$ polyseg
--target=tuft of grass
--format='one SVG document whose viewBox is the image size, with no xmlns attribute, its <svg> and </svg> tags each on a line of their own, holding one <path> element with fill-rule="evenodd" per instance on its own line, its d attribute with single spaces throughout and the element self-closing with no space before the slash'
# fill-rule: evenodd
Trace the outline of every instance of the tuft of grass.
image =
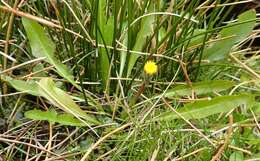
<svg viewBox="0 0 260 161">
<path fill-rule="evenodd" d="M 254 160 L 260 157 L 259 124 L 259 54 L 258 37 L 259 15 L 256 10 L 259 5 L 258 1 L 245 1 L 147 0 L 140 1 L 128 0 L 76 0 L 24 1 L 0 1 L 0 160 L 152 160 L 202 160 Z M 144 71 L 145 62 L 155 62 L 157 71 L 154 75 L 148 74 Z"/>
</svg>

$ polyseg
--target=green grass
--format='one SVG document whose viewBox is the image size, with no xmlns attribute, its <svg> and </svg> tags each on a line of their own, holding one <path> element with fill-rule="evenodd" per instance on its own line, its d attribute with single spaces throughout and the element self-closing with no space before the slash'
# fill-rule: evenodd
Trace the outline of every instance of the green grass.
<svg viewBox="0 0 260 161">
<path fill-rule="evenodd" d="M 14 0 L 0 3 L 0 115 L 0 160 L 98 160 L 202 160 L 228 160 L 232 161 L 251 160 L 259 158 L 259 106 L 259 46 L 257 46 L 259 17 L 254 8 L 258 2 L 224 1 L 148 0 L 139 1 L 129 0 L 77 0 L 23 1 Z M 156 62 L 159 70 L 153 75 L 147 75 L 143 69 L 148 60 Z M 13 10 L 8 6 L 20 9 Z"/>
</svg>

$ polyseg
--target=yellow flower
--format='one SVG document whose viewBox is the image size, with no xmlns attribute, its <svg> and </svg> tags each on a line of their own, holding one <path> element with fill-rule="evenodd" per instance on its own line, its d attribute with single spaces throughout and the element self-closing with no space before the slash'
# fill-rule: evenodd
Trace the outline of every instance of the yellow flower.
<svg viewBox="0 0 260 161">
<path fill-rule="evenodd" d="M 156 73 L 157 71 L 157 66 L 155 62 L 153 61 L 147 61 L 145 64 L 144 69 L 145 73 L 149 75 L 152 75 Z"/>
</svg>

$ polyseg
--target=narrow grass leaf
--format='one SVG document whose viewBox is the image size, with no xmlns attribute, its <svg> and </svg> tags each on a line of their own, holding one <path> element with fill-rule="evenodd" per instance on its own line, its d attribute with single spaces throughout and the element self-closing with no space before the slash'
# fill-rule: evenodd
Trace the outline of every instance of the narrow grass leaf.
<svg viewBox="0 0 260 161">
<path fill-rule="evenodd" d="M 230 96 L 220 96 L 215 98 L 211 100 L 195 101 L 197 102 L 187 104 L 183 107 L 177 110 L 185 119 L 199 119 L 207 117 L 211 115 L 218 114 L 218 113 L 227 112 L 241 105 L 245 105 L 249 106 L 253 105 L 254 101 L 254 97 L 252 95 L 240 94 L 242 95 Z M 152 120 L 157 121 L 161 121 L 179 119 L 180 117 L 175 113 L 171 111 L 172 112 L 167 112 Z"/>
<path fill-rule="evenodd" d="M 125 51 L 120 51 L 120 69 L 119 76 L 122 77 L 124 70 L 124 69 L 127 65 L 126 61 L 127 57 L 127 53 L 126 49 L 127 51 L 128 39 L 128 32 L 126 32 L 127 27 L 128 23 L 129 22 L 123 22 L 122 27 L 122 28 L 123 33 L 121 38 L 122 40 L 123 49 L 124 47 Z"/>
</svg>

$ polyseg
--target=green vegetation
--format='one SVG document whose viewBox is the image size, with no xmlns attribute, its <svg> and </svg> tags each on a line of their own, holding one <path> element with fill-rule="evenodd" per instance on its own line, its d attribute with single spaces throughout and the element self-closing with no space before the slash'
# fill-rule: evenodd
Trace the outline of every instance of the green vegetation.
<svg viewBox="0 0 260 161">
<path fill-rule="evenodd" d="M 22 160 L 134 160 L 160 160 L 164 161 L 173 160 L 227 160 L 231 161 L 254 160 L 260 157 L 260 128 L 259 124 L 260 114 L 259 98 L 260 94 L 259 51 L 257 40 L 259 36 L 259 16 L 255 9 L 260 2 L 237 1 L 155 0 L 62 0 L 36 1 L 11 0 L 0 2 L 0 160 Z"/>
</svg>

